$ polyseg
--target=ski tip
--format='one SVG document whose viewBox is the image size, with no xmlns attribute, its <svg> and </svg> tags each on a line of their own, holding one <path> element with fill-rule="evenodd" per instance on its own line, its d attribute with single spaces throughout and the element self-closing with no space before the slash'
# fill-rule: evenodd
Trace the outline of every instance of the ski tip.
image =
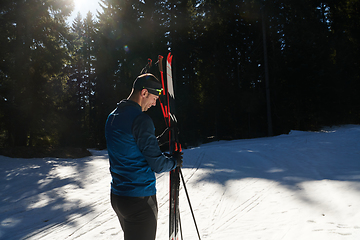
<svg viewBox="0 0 360 240">
<path fill-rule="evenodd" d="M 172 56 L 170 51 L 167 57 L 167 61 L 171 64 L 173 55 Z"/>
</svg>

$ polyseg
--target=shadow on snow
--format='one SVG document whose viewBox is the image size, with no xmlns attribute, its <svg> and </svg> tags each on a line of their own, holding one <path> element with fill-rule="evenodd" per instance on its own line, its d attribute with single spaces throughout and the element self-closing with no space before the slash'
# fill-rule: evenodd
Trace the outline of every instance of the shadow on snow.
<svg viewBox="0 0 360 240">
<path fill-rule="evenodd" d="M 353 125 L 341 131 L 305 132 L 292 131 L 289 135 L 282 135 L 277 137 L 243 140 L 214 142 L 200 147 L 186 150 L 184 156 L 184 168 L 194 168 L 205 169 L 207 173 L 197 181 L 205 181 L 220 184 L 225 187 L 226 183 L 230 180 L 238 180 L 248 178 L 256 178 L 274 181 L 291 190 L 299 190 L 299 184 L 304 182 L 325 180 L 344 181 L 356 183 L 360 183 L 360 127 Z M 358 192 L 360 191 L 359 184 L 356 184 Z"/>
<path fill-rule="evenodd" d="M 65 194 L 73 189 L 79 189 L 83 188 L 84 180 L 87 174 L 86 167 L 87 162 L 91 161 L 91 158 L 73 159 L 56 159 L 52 158 L 36 159 L 14 159 L 3 157 L 0 160 L 0 171 L 2 175 L 0 179 L 0 239 L 20 239 L 32 236 L 41 233 L 46 230 L 61 225 L 73 225 L 77 223 L 72 220 L 76 217 L 87 214 L 92 211 L 91 206 L 81 206 L 81 201 L 75 197 L 69 199 Z M 61 175 L 57 171 L 60 169 L 65 170 Z"/>
</svg>

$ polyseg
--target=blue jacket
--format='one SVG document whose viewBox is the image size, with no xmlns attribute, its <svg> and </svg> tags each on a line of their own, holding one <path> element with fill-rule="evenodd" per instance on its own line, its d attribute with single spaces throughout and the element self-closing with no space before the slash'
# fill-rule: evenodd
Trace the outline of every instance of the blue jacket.
<svg viewBox="0 0 360 240">
<path fill-rule="evenodd" d="M 156 194 L 156 180 L 154 172 L 159 173 L 173 170 L 176 166 L 176 160 L 165 156 L 161 151 L 158 145 L 158 142 L 155 136 L 155 128 L 152 120 L 147 114 L 143 113 L 140 105 L 130 100 L 122 100 L 117 107 L 108 117 L 106 122 L 105 133 L 110 164 L 110 170 L 112 177 L 111 190 L 114 195 L 135 197 L 150 196 Z"/>
</svg>

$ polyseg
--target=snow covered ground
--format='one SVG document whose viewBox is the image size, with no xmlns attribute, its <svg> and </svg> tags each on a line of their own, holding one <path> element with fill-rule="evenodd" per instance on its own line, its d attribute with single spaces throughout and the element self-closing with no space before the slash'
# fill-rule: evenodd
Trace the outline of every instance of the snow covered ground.
<svg viewBox="0 0 360 240">
<path fill-rule="evenodd" d="M 236 239 L 253 240 L 257 239 L 272 240 L 305 240 L 360 239 L 360 125 L 348 125 L 317 132 L 307 132 L 293 131 L 289 134 L 268 138 L 213 142 L 196 148 L 184 150 L 184 165 L 182 169 L 202 240 Z M 80 159 L 13 159 L 0 156 L 0 239 L 85 239 L 124 239 L 117 219 L 109 203 L 109 178 L 107 152 L 92 150 L 93 156 Z M 168 239 L 168 173 L 157 175 L 159 214 L 157 239 Z M 184 190 L 180 189 L 181 218 L 184 240 L 194 240 L 198 239 Z"/>
</svg>

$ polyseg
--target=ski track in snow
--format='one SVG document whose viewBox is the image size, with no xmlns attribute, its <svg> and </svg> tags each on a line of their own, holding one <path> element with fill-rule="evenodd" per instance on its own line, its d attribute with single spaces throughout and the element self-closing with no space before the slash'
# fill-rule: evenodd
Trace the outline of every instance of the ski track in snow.
<svg viewBox="0 0 360 240">
<path fill-rule="evenodd" d="M 360 240 L 360 125 L 347 125 L 316 132 L 307 132 L 293 131 L 288 134 L 269 138 L 215 142 L 184 150 L 184 165 L 182 170 L 202 240 L 234 239 L 295 240 L 323 239 L 330 240 Z M 109 199 L 110 178 L 107 152 L 92 150 L 93 156 L 80 159 L 13 159 L 0 156 L 0 239 L 62 239 L 72 240 L 103 239 L 123 239 L 123 234 L 116 216 L 111 207 Z M 157 174 L 157 181 L 159 214 L 157 240 L 168 238 L 168 205 L 169 173 Z M 198 239 L 186 195 L 181 182 L 180 193 L 180 212 L 184 239 L 193 240 Z"/>
</svg>

